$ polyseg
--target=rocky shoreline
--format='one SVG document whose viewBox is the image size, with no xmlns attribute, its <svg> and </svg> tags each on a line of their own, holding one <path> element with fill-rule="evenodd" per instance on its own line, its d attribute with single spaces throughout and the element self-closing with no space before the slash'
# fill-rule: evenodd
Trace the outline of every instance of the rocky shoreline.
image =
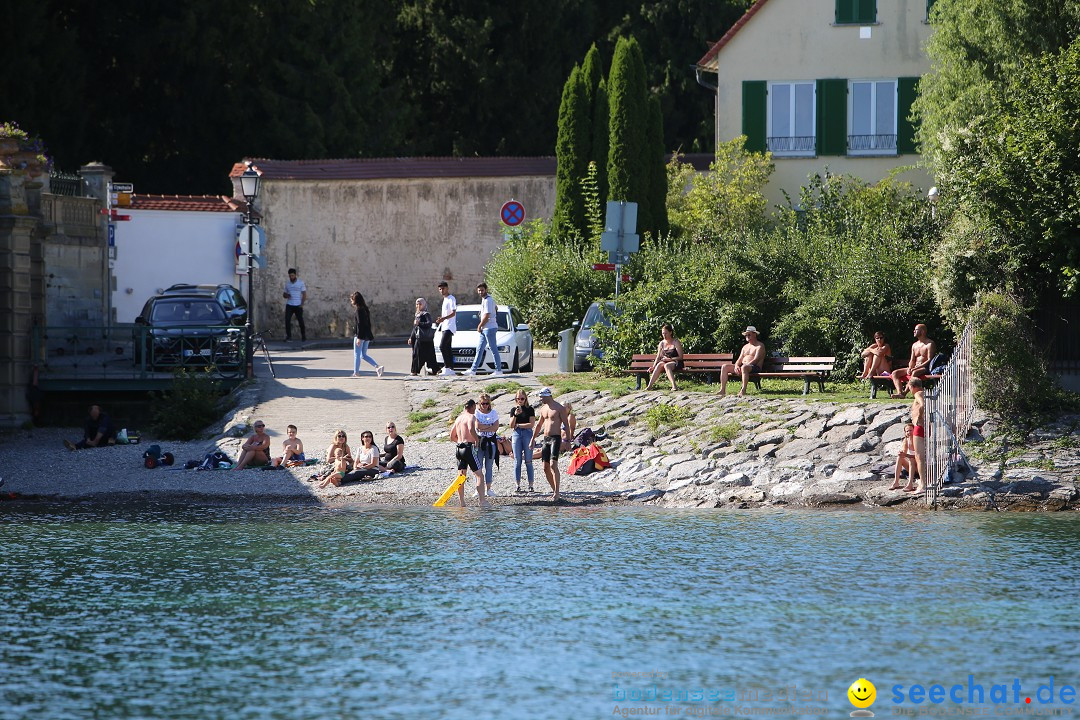
<svg viewBox="0 0 1080 720">
<path fill-rule="evenodd" d="M 889 490 L 909 404 L 892 402 L 838 403 L 792 399 L 719 397 L 697 393 L 639 392 L 617 397 L 601 391 L 580 390 L 558 396 L 559 402 L 572 402 L 580 426 L 604 430 L 608 436 L 601 444 L 613 462 L 612 468 L 573 480 L 574 485 L 588 485 L 611 500 L 667 507 L 829 507 L 846 506 L 927 508 L 923 494 Z M 987 415 L 978 413 L 966 443 L 972 471 L 963 477 L 954 475 L 938 496 L 939 509 L 991 510 L 1063 510 L 1080 508 L 1080 416 L 1065 416 L 1034 434 L 1022 450 L 1007 454 L 1007 459 L 984 459 L 979 452 L 993 440 L 997 427 Z M 414 409 L 445 407 L 449 396 L 445 389 L 419 383 L 411 386 L 410 401 Z M 444 436 L 451 411 L 438 412 L 419 438 L 438 439 Z M 505 415 L 512 401 L 513 389 L 492 393 L 496 409 Z M 470 393 L 462 388 L 450 394 L 457 408 Z"/>
</svg>

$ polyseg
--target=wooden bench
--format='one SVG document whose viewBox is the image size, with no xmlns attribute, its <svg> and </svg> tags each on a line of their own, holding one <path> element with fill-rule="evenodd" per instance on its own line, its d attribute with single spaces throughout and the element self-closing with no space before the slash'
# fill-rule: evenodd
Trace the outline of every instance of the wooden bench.
<svg viewBox="0 0 1080 720">
<path fill-rule="evenodd" d="M 764 366 L 761 372 L 751 374 L 749 380 L 754 383 L 760 393 L 761 389 L 760 378 L 802 379 L 804 383 L 803 395 L 809 394 L 811 382 L 815 382 L 820 392 L 825 392 L 824 384 L 829 378 L 835 364 L 835 357 L 767 357 L 764 361 Z M 741 376 L 733 374 L 729 378 L 728 383 L 737 382 L 741 384 Z"/>
<path fill-rule="evenodd" d="M 733 357 L 731 353 L 708 354 L 688 354 L 683 357 L 684 367 L 678 372 L 682 374 L 706 374 L 706 382 L 712 382 L 714 374 L 718 376 L 722 367 L 726 364 L 733 362 Z M 637 384 L 636 389 L 641 390 L 643 380 L 647 383 L 651 373 L 652 365 L 656 354 L 634 354 L 629 369 L 622 371 L 625 373 L 637 375 Z M 666 373 L 662 377 L 666 379 Z"/>
<path fill-rule="evenodd" d="M 891 394 L 895 389 L 891 376 L 876 375 L 868 379 L 870 384 L 870 399 L 876 399 L 879 389 L 885 389 Z M 920 377 L 924 381 L 924 386 L 928 389 L 934 386 L 940 379 L 941 375 L 925 375 Z M 892 369 L 907 368 L 906 364 L 902 365 L 894 365 Z"/>
</svg>

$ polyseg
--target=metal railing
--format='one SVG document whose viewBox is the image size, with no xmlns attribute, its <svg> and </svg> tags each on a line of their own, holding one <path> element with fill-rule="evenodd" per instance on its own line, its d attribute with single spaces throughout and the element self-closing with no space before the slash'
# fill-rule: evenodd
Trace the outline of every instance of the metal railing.
<svg viewBox="0 0 1080 720">
<path fill-rule="evenodd" d="M 57 170 L 50 171 L 50 179 L 49 186 L 51 194 L 62 196 L 79 197 L 84 197 L 89 194 L 84 190 L 84 185 L 82 177 L 76 173 L 69 173 Z"/>
<path fill-rule="evenodd" d="M 815 151 L 816 147 L 816 136 L 775 136 L 767 138 L 767 146 L 769 151 L 775 154 L 792 153 L 811 153 Z"/>
<path fill-rule="evenodd" d="M 963 457 L 962 446 L 970 428 L 975 408 L 971 363 L 972 353 L 973 325 L 969 322 L 956 345 L 953 355 L 945 369 L 940 373 L 941 379 L 933 389 L 925 392 L 925 412 L 928 434 L 926 439 L 927 473 L 925 480 L 925 498 L 928 505 L 935 504 L 941 487 Z"/>
<path fill-rule="evenodd" d="M 897 135 L 893 134 L 872 134 L 870 135 L 848 135 L 848 145 L 849 151 L 856 152 L 871 152 L 876 151 L 883 152 L 887 151 L 892 152 L 897 150 Z"/>
</svg>

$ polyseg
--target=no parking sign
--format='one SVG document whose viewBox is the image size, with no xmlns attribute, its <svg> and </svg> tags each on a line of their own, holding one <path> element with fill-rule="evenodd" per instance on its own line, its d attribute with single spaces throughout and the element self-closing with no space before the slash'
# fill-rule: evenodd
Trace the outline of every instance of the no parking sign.
<svg viewBox="0 0 1080 720">
<path fill-rule="evenodd" d="M 510 200 L 502 205 L 500 216 L 503 223 L 511 227 L 519 226 L 525 218 L 525 210 L 523 205 L 519 202 L 515 200 Z"/>
</svg>

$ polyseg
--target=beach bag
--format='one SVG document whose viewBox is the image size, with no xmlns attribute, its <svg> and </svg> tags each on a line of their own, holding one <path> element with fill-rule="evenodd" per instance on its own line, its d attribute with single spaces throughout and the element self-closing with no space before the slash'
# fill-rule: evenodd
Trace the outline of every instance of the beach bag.
<svg viewBox="0 0 1080 720">
<path fill-rule="evenodd" d="M 232 461 L 226 454 L 221 451 L 213 451 L 206 454 L 203 460 L 196 469 L 201 470 L 213 470 L 218 468 L 225 464 L 225 467 L 231 467 Z"/>
<path fill-rule="evenodd" d="M 573 475 L 584 476 L 610 467 L 610 462 L 606 454 L 597 444 L 593 443 L 585 447 L 578 448 L 573 451 L 568 469 L 568 473 Z"/>
<path fill-rule="evenodd" d="M 939 353 L 931 359 L 928 368 L 928 373 L 931 375 L 941 375 L 945 370 L 948 364 L 948 357 L 943 353 Z"/>
</svg>

